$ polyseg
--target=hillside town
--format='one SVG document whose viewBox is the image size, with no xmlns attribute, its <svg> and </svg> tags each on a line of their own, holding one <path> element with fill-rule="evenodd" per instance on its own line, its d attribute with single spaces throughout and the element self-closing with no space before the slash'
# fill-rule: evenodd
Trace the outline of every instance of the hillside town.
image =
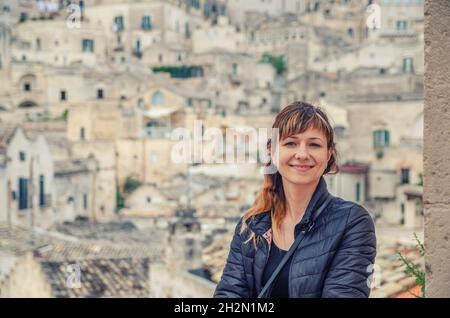
<svg viewBox="0 0 450 318">
<path fill-rule="evenodd" d="M 218 142 L 227 146 L 214 155 L 217 160 L 235 154 L 228 132 L 243 128 L 269 130 L 276 115 L 284 106 L 301 99 L 322 107 L 332 120 L 339 157 L 339 174 L 324 176 L 330 193 L 362 205 L 370 212 L 377 230 L 376 286 L 372 288 L 371 297 L 407 297 L 412 289 L 417 290 L 415 278 L 406 272 L 397 252 L 423 267 L 423 256 L 416 245 L 414 234 L 423 242 L 423 116 L 424 33 L 423 0 L 59 0 L 0 0 L 0 297 L 211 297 L 225 265 L 234 228 L 244 211 L 251 206 L 263 182 L 262 161 L 245 143 L 242 152 L 254 161 L 205 160 L 212 138 L 205 132 L 214 131 Z M 200 138 L 200 161 L 195 158 L 173 163 L 173 149 L 180 143 L 173 135 L 177 130 Z"/>
</svg>

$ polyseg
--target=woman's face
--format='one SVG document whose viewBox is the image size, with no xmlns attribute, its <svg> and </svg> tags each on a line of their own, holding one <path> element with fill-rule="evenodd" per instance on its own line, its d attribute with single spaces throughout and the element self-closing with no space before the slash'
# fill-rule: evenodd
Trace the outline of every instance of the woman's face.
<svg viewBox="0 0 450 318">
<path fill-rule="evenodd" d="M 278 170 L 284 180 L 296 185 L 305 185 L 318 182 L 327 166 L 329 160 L 332 152 L 327 149 L 327 140 L 325 134 L 316 128 L 310 128 L 304 132 L 290 136 L 280 141 L 279 145 Z"/>
</svg>

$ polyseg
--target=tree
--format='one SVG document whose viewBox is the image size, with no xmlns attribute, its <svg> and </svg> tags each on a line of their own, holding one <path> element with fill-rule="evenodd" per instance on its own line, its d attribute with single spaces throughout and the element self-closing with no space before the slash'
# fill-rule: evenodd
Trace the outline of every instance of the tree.
<svg viewBox="0 0 450 318">
<path fill-rule="evenodd" d="M 274 69 L 276 70 L 278 76 L 279 75 L 283 75 L 287 70 L 286 62 L 285 61 L 283 56 L 282 55 L 278 56 L 274 56 L 274 55 L 268 53 L 264 53 L 262 57 L 260 62 L 263 63 L 271 64 Z"/>
</svg>

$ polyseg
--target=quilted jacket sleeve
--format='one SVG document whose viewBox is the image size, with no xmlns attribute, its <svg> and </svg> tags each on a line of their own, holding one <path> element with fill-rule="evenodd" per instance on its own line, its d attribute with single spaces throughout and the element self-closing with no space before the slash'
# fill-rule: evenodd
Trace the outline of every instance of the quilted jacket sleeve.
<svg viewBox="0 0 450 318">
<path fill-rule="evenodd" d="M 240 230 L 242 219 L 238 223 L 230 246 L 230 250 L 224 270 L 221 279 L 216 288 L 214 295 L 215 298 L 250 298 L 250 293 L 244 270 L 242 250 L 242 240 L 239 232 Z"/>
<path fill-rule="evenodd" d="M 350 210 L 345 230 L 342 241 L 338 249 L 331 262 L 328 273 L 325 279 L 321 297 L 328 298 L 330 297 L 335 298 L 345 297 L 358 298 L 365 298 L 369 297 L 370 291 L 370 285 L 367 280 L 372 273 L 370 265 L 374 264 L 376 253 L 376 240 L 374 223 L 370 215 L 363 207 L 356 205 Z"/>
</svg>

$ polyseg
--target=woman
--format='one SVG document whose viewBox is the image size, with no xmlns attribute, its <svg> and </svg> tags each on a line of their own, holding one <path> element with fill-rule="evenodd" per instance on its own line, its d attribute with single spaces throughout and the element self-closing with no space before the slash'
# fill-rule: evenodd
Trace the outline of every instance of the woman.
<svg viewBox="0 0 450 318">
<path fill-rule="evenodd" d="M 318 107 L 302 102 L 296 102 L 284 108 L 278 115 L 272 127 L 278 128 L 279 142 L 272 147 L 270 139 L 267 146 L 272 160 L 267 165 L 275 164 L 277 172 L 265 175 L 264 184 L 252 207 L 244 214 L 237 226 L 231 243 L 230 252 L 220 281 L 215 290 L 214 297 L 238 297 L 247 298 L 260 296 L 273 298 L 284 297 L 368 297 L 370 292 L 370 278 L 376 253 L 376 240 L 373 220 L 363 206 L 329 195 L 323 175 L 338 173 L 337 154 L 334 141 L 333 129 L 325 113 Z M 292 254 L 283 267 L 275 274 L 277 267 L 296 239 L 301 243 L 292 249 Z M 277 153 L 279 160 L 274 160 Z"/>
</svg>

